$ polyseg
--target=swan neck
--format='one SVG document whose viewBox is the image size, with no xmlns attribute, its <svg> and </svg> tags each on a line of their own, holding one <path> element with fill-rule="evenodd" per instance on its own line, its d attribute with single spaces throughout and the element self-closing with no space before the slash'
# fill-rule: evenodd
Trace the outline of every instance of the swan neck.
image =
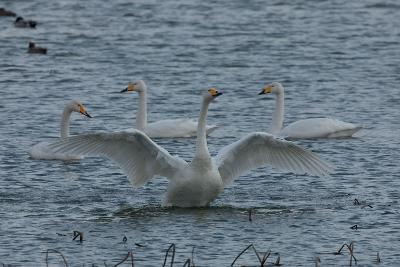
<svg viewBox="0 0 400 267">
<path fill-rule="evenodd" d="M 281 130 L 283 126 L 284 114 L 284 94 L 283 89 L 282 91 L 276 94 L 275 107 L 275 109 L 273 115 L 271 131 L 271 134 L 278 134 Z"/>
<path fill-rule="evenodd" d="M 65 138 L 69 136 L 69 124 L 70 118 L 72 111 L 69 107 L 65 107 L 62 114 L 61 125 L 61 138 Z"/>
<path fill-rule="evenodd" d="M 198 122 L 197 137 L 195 158 L 209 158 L 210 156 L 207 145 L 206 134 L 206 121 L 209 102 L 204 99 L 203 100 L 201 104 L 200 114 Z"/>
<path fill-rule="evenodd" d="M 147 94 L 146 90 L 145 90 L 138 92 L 139 96 L 139 100 L 138 111 L 136 117 L 136 128 L 141 131 L 144 131 L 147 126 Z"/>
</svg>

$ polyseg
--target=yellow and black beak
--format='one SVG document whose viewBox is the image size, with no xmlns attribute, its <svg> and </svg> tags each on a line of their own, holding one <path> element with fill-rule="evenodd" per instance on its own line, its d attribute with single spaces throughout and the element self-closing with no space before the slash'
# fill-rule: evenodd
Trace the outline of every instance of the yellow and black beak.
<svg viewBox="0 0 400 267">
<path fill-rule="evenodd" d="M 208 90 L 211 95 L 211 96 L 216 97 L 217 97 L 223 94 L 224 93 L 217 91 L 219 90 L 214 87 L 213 87 Z"/>
<path fill-rule="evenodd" d="M 267 94 L 272 92 L 272 86 L 270 85 L 267 86 L 266 85 L 258 95 Z"/>
<path fill-rule="evenodd" d="M 92 118 L 92 117 L 86 110 L 83 106 L 80 106 L 80 108 L 79 112 L 83 115 L 87 117 Z"/>
<path fill-rule="evenodd" d="M 134 91 L 135 89 L 135 84 L 130 84 L 132 83 L 128 84 L 128 86 L 124 89 L 119 92 L 121 93 L 127 92 L 131 91 Z"/>
</svg>

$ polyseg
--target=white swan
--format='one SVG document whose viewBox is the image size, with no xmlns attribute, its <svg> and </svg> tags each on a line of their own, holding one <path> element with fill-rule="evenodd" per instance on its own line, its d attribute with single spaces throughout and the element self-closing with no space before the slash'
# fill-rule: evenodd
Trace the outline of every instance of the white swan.
<svg viewBox="0 0 400 267">
<path fill-rule="evenodd" d="M 313 118 L 300 120 L 290 124 L 282 129 L 284 117 L 284 89 L 282 85 L 276 81 L 271 84 L 265 86 L 258 95 L 272 93 L 276 95 L 276 107 L 273 115 L 272 126 L 270 130 L 272 134 L 290 138 L 298 139 L 305 138 L 303 139 L 326 138 L 349 137 L 361 129 L 362 128 L 351 123 L 344 122 L 336 119 L 326 118 Z"/>
<path fill-rule="evenodd" d="M 41 142 L 32 147 L 29 153 L 30 157 L 37 159 L 46 159 L 50 160 L 54 159 L 61 160 L 66 160 L 81 159 L 84 157 L 80 155 L 75 155 L 64 153 L 57 153 L 49 147 L 50 142 Z M 78 112 L 90 118 L 91 117 L 84 107 L 84 105 L 77 101 L 73 100 L 66 105 L 63 111 L 61 123 L 61 138 L 65 138 L 69 136 L 69 123 L 70 117 L 72 112 Z"/>
<path fill-rule="evenodd" d="M 252 169 L 268 164 L 277 168 L 301 174 L 307 173 L 320 176 L 327 175 L 332 169 L 331 165 L 320 159 L 314 154 L 288 141 L 278 138 L 266 133 L 258 132 L 252 133 L 222 149 L 215 158 L 211 157 L 208 150 L 206 138 L 206 119 L 209 103 L 218 96 L 222 94 L 215 88 L 210 88 L 203 96 L 197 132 L 196 151 L 192 162 L 187 162 L 180 158 L 169 154 L 166 150 L 159 146 L 143 133 L 137 130 L 132 133 L 125 132 L 113 133 L 102 133 L 81 135 L 61 140 L 53 144 L 52 148 L 62 152 L 68 152 L 86 155 L 103 155 L 115 161 L 129 178 L 133 186 L 140 186 L 156 175 L 167 177 L 169 182 L 163 206 L 195 207 L 206 206 L 218 196 L 226 185 L 232 182 L 234 178 Z"/>
<path fill-rule="evenodd" d="M 137 113 L 136 118 L 136 129 L 137 129 L 145 133 L 152 138 L 163 138 L 186 137 L 191 137 L 196 135 L 197 127 L 197 122 L 191 119 L 184 118 L 180 119 L 170 119 L 162 120 L 151 123 L 147 123 L 147 86 L 143 80 L 139 80 L 128 84 L 127 88 L 121 91 L 121 93 L 125 92 L 134 91 L 138 92 L 139 96 L 139 104 Z M 207 135 L 214 131 L 219 126 L 211 125 L 207 127 Z"/>
</svg>

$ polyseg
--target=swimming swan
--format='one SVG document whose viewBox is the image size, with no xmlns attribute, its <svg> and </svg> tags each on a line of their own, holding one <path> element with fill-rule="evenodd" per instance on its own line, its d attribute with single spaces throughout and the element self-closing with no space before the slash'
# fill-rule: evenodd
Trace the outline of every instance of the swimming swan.
<svg viewBox="0 0 400 267">
<path fill-rule="evenodd" d="M 168 206 L 191 207 L 199 207 L 206 206 L 218 196 L 226 185 L 233 181 L 235 177 L 243 174 L 252 169 L 268 164 L 283 170 L 287 170 L 301 174 L 308 173 L 319 176 L 327 175 L 332 169 L 331 165 L 320 159 L 314 154 L 289 141 L 277 138 L 267 133 L 257 132 L 249 134 L 240 140 L 229 145 L 221 150 L 216 157 L 212 158 L 209 153 L 206 138 L 206 117 L 209 104 L 217 97 L 222 94 L 215 88 L 211 88 L 203 94 L 197 132 L 196 149 L 195 155 L 191 162 L 187 162 L 179 157 L 170 155 L 166 150 L 159 146 L 143 133 L 137 130 L 132 133 L 125 132 L 88 134 L 72 137 L 55 142 L 51 147 L 57 151 L 75 153 L 85 155 L 100 155 L 108 157 L 117 163 L 128 177 L 134 187 L 142 185 L 156 175 L 167 177 L 169 181 L 165 199 L 163 205 Z"/>
<path fill-rule="evenodd" d="M 136 129 L 137 129 L 145 133 L 152 138 L 165 138 L 184 137 L 188 137 L 195 136 L 197 129 L 197 122 L 191 119 L 184 118 L 180 119 L 170 119 L 162 120 L 151 123 L 147 123 L 147 86 L 143 80 L 139 80 L 129 84 L 121 93 L 126 92 L 134 91 L 138 92 L 139 96 L 139 104 L 137 113 L 136 118 Z M 212 126 L 207 126 L 207 135 L 209 134 L 217 128 L 219 128 L 215 125 L 210 125 Z"/>
<path fill-rule="evenodd" d="M 80 155 L 74 155 L 63 153 L 57 153 L 49 147 L 50 142 L 42 142 L 32 147 L 30 151 L 29 150 L 29 155 L 33 158 L 37 159 L 41 159 L 54 160 L 52 159 L 61 160 L 66 160 L 81 159 L 84 157 Z M 84 107 L 84 105 L 79 102 L 74 100 L 68 103 L 65 107 L 63 111 L 61 123 L 61 138 L 65 138 L 69 136 L 69 123 L 70 117 L 72 112 L 77 112 L 82 114 L 87 117 L 92 118 L 91 117 Z"/>
<path fill-rule="evenodd" d="M 343 122 L 336 119 L 326 118 L 317 118 L 303 119 L 290 124 L 282 129 L 284 117 L 284 89 L 282 85 L 276 81 L 271 84 L 265 86 L 259 94 L 259 95 L 272 93 L 276 95 L 276 105 L 272 122 L 271 134 L 278 135 L 285 137 L 297 139 L 331 138 L 344 137 L 350 137 L 362 128 L 351 123 Z"/>
</svg>

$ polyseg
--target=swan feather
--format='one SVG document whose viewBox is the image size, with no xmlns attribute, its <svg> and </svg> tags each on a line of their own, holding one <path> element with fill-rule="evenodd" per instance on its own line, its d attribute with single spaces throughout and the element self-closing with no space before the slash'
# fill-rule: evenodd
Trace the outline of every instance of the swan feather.
<svg viewBox="0 0 400 267">
<path fill-rule="evenodd" d="M 31 148 L 29 152 L 29 156 L 34 159 L 51 160 L 80 160 L 84 158 L 83 156 L 70 154 L 60 153 L 55 153 L 55 151 L 48 146 L 52 143 L 50 142 L 42 142 L 35 145 Z"/>
<path fill-rule="evenodd" d="M 327 176 L 333 170 L 333 166 L 314 155 L 313 153 L 291 142 L 264 132 L 254 132 L 235 142 L 223 148 L 218 154 L 216 158 L 218 168 L 224 184 L 228 184 L 233 181 L 235 177 L 239 176 L 246 173 L 252 169 L 264 166 L 267 164 L 272 166 L 281 170 L 287 170 L 299 174 L 309 174 L 319 176 Z"/>
<path fill-rule="evenodd" d="M 145 134 L 137 130 L 130 132 L 106 133 L 94 133 L 71 137 L 57 141 L 49 146 L 58 152 L 71 153 L 82 155 L 96 155 L 108 157 L 119 165 L 123 171 L 129 178 L 133 186 L 137 187 L 143 185 L 155 175 L 159 175 L 169 178 L 174 176 L 174 173 L 188 165 L 185 161 L 177 157 L 171 155 L 164 149 L 156 144 Z"/>
</svg>

